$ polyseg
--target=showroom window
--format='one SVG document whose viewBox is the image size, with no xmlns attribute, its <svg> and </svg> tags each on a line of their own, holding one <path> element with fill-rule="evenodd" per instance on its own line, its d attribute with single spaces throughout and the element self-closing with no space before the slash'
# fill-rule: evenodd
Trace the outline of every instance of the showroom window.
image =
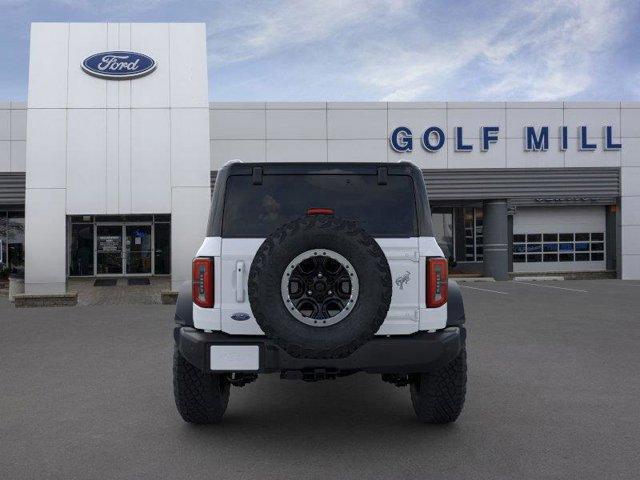
<svg viewBox="0 0 640 480">
<path fill-rule="evenodd" d="M 432 210 L 432 222 L 434 235 L 445 256 L 450 259 L 455 259 L 454 242 L 454 217 L 453 208 L 439 208 L 437 207 Z"/>
<path fill-rule="evenodd" d="M 465 261 L 472 262 L 479 262 L 483 261 L 483 210 L 480 208 L 463 208 L 465 239 Z"/>
<path fill-rule="evenodd" d="M 513 263 L 566 262 L 605 261 L 605 232 L 590 232 L 588 233 L 537 233 L 513 234 Z"/>
<path fill-rule="evenodd" d="M 24 273 L 24 211 L 0 211 L 0 276 L 8 275 L 10 273 Z"/>
<path fill-rule="evenodd" d="M 72 216 L 70 220 L 69 241 L 69 276 L 92 276 L 101 275 L 110 276 L 133 275 L 165 275 L 171 273 L 171 230 L 170 215 L 158 214 L 154 215 L 132 215 Z"/>
</svg>

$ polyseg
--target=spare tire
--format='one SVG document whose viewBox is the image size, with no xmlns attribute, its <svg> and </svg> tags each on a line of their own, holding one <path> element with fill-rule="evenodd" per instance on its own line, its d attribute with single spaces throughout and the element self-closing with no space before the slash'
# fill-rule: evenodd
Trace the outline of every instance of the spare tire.
<svg viewBox="0 0 640 480">
<path fill-rule="evenodd" d="M 299 219 L 284 225 L 268 236 L 258 250 L 250 268 L 248 283 L 248 293 L 253 314 L 257 322 L 266 335 L 291 355 L 300 358 L 339 358 L 347 356 L 373 337 L 386 317 L 392 297 L 392 285 L 390 269 L 384 253 L 376 241 L 354 222 L 323 215 L 315 215 Z"/>
</svg>

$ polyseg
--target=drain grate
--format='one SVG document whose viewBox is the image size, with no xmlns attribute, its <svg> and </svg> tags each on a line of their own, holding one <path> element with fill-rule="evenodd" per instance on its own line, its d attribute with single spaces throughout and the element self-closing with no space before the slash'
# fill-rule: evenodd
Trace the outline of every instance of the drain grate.
<svg viewBox="0 0 640 480">
<path fill-rule="evenodd" d="M 107 278 L 99 278 L 101 279 L 96 279 L 94 282 L 94 286 L 99 287 L 117 286 L 117 279 Z"/>
<path fill-rule="evenodd" d="M 129 278 L 128 280 L 128 284 L 129 286 L 136 285 L 150 285 L 150 281 L 149 278 Z"/>
</svg>

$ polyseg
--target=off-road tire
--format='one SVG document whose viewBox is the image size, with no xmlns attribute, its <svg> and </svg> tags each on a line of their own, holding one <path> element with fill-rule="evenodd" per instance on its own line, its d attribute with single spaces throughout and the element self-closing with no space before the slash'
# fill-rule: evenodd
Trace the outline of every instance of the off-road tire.
<svg viewBox="0 0 640 480">
<path fill-rule="evenodd" d="M 466 349 L 463 347 L 457 357 L 450 363 L 440 369 L 433 372 L 417 374 L 412 376 L 410 389 L 413 408 L 419 420 L 426 423 L 439 424 L 454 422 L 461 413 L 465 400 L 467 376 Z"/>
<path fill-rule="evenodd" d="M 186 422 L 197 424 L 213 424 L 221 421 L 227 408 L 230 391 L 230 384 L 224 375 L 204 373 L 188 362 L 174 346 L 173 369 L 174 397 L 178 412 Z"/>
<path fill-rule="evenodd" d="M 341 358 L 349 355 L 373 337 L 387 315 L 392 295 L 391 273 L 386 257 L 377 242 L 354 222 L 327 215 L 315 215 L 298 219 L 284 225 L 268 236 L 258 250 L 251 266 L 248 279 L 248 293 L 252 311 L 258 324 L 267 336 L 292 356 L 299 358 L 316 358 L 320 359 Z M 338 323 L 320 327 L 308 325 L 296 319 L 288 310 L 282 297 L 281 284 L 286 267 L 298 254 L 315 249 L 326 249 L 334 251 L 346 258 L 353 266 L 359 281 L 358 297 L 350 313 Z"/>
</svg>

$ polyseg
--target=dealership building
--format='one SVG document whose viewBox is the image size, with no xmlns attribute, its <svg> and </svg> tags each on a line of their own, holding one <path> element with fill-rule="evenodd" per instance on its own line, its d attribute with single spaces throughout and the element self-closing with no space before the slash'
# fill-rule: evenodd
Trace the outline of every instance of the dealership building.
<svg viewBox="0 0 640 480">
<path fill-rule="evenodd" d="M 475 272 L 504 280 L 509 274 L 563 272 L 614 275 L 624 279 L 640 279 L 640 102 L 210 102 L 205 24 L 93 23 L 35 23 L 31 26 L 28 101 L 0 101 L 0 264 L 13 272 L 24 272 L 27 294 L 65 293 L 69 277 L 170 276 L 173 290 L 190 276 L 191 259 L 204 236 L 212 188 L 218 170 L 231 159 L 247 162 L 412 162 L 422 169 L 427 183 L 436 235 L 458 272 Z"/>
</svg>

